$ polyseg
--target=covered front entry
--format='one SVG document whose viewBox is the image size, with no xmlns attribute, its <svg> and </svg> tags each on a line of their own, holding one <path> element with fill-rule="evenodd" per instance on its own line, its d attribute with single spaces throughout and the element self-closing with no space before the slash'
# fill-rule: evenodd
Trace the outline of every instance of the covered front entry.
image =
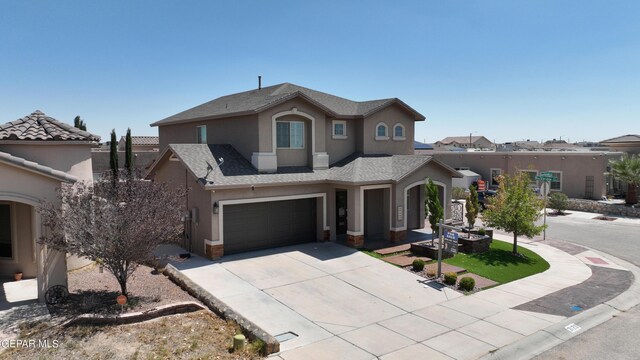
<svg viewBox="0 0 640 360">
<path fill-rule="evenodd" d="M 270 248 L 316 241 L 317 237 L 317 198 L 302 198 L 304 199 L 285 200 L 228 205 L 224 206 L 223 219 L 224 253 L 228 254 L 260 249 Z"/>
</svg>

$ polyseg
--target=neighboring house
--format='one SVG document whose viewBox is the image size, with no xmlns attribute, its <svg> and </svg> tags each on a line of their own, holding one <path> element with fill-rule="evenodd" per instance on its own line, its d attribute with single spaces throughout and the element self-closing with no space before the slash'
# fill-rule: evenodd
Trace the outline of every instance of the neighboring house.
<svg viewBox="0 0 640 360">
<path fill-rule="evenodd" d="M 551 171 L 559 180 L 551 184 L 551 191 L 562 192 L 572 198 L 601 199 L 602 195 L 619 194 L 624 191 L 620 183 L 614 180 L 608 173 L 610 169 L 609 164 L 610 160 L 619 159 L 622 153 L 608 152 L 540 152 L 530 151 L 528 152 L 465 152 L 461 153 L 441 152 L 424 152 L 424 154 L 432 157 L 454 168 L 465 168 L 481 175 L 482 179 L 486 180 L 490 188 L 498 188 L 497 177 L 502 174 L 513 174 L 518 171 L 526 172 L 532 178 L 532 187 L 540 184 L 534 179 L 540 172 Z M 416 151 L 417 155 L 423 152 Z"/>
<path fill-rule="evenodd" d="M 422 143 L 423 142 L 414 141 L 414 150 L 433 150 L 434 148 L 432 144 Z"/>
<path fill-rule="evenodd" d="M 159 151 L 159 137 L 155 136 L 131 136 L 132 142 L 132 152 L 145 151 Z M 118 142 L 118 151 L 125 151 L 126 137 L 122 136 Z"/>
<path fill-rule="evenodd" d="M 353 101 L 288 83 L 276 85 L 222 97 L 151 124 L 159 128 L 161 156 L 151 168 L 148 177 L 190 189 L 186 207 L 191 210 L 184 228 L 191 242 L 186 246 L 213 259 L 231 253 L 320 240 L 345 239 L 350 246 L 362 247 L 368 239 L 384 239 L 396 241 L 405 237 L 407 229 L 422 228 L 424 224 L 424 182 L 429 178 L 439 185 L 441 201 L 447 205 L 450 201 L 451 178 L 460 174 L 430 157 L 414 156 L 414 121 L 424 121 L 425 117 L 397 98 L 360 102 Z M 451 209 L 445 205 L 447 218 Z"/>
<path fill-rule="evenodd" d="M 67 262 L 64 254 L 48 249 L 36 242 L 44 230 L 37 210 L 42 201 L 57 202 L 56 190 L 64 183 L 72 183 L 78 181 L 92 182 L 91 147 L 97 144 L 99 137 L 56 120 L 38 111 L 27 116 L 0 126 L 0 277 L 12 276 L 13 272 L 22 272 L 25 278 L 38 278 L 38 297 L 43 300 L 44 291 L 50 286 L 60 284 L 66 285 Z M 79 258 L 70 258 L 70 261 L 82 262 Z"/>
<path fill-rule="evenodd" d="M 640 154 L 640 135 L 625 135 L 606 140 L 600 142 L 600 144 L 608 147 L 612 151 L 618 151 L 625 152 L 631 154 Z"/>
<path fill-rule="evenodd" d="M 159 138 L 156 136 L 132 136 L 132 144 L 133 162 L 134 168 L 144 174 L 157 158 L 159 154 Z M 92 155 L 93 175 L 96 180 L 100 178 L 103 173 L 110 170 L 110 150 L 109 141 L 103 145 L 92 149 Z M 125 137 L 123 136 L 119 141 L 117 146 L 118 154 L 118 162 L 119 168 L 123 169 L 125 165 Z"/>
<path fill-rule="evenodd" d="M 437 149 L 441 149 L 444 147 L 473 148 L 476 149 L 488 149 L 493 148 L 493 143 L 484 136 L 455 136 L 451 137 L 447 137 L 435 143 Z"/>
</svg>

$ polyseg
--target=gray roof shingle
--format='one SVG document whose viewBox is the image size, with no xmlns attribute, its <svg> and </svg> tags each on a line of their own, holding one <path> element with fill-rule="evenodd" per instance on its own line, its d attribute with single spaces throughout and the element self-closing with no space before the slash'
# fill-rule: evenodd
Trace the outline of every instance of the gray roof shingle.
<svg viewBox="0 0 640 360">
<path fill-rule="evenodd" d="M 329 169 L 321 170 L 314 170 L 304 167 L 280 167 L 276 173 L 260 173 L 239 153 L 230 145 L 182 144 L 172 144 L 168 146 L 171 151 L 197 178 L 201 179 L 201 184 L 208 188 L 215 187 L 242 186 L 289 183 L 338 182 L 359 184 L 363 183 L 396 182 L 432 160 L 431 156 L 407 155 L 365 155 L 356 153 L 332 165 Z"/>
<path fill-rule="evenodd" d="M 628 135 L 625 135 L 609 139 L 601 141 L 600 143 L 603 144 L 607 144 L 626 143 L 630 142 L 635 143 L 640 143 L 640 135 L 630 134 L 626 134 Z"/>
<path fill-rule="evenodd" d="M 52 168 L 38 164 L 38 163 L 26 160 L 22 158 L 4 152 L 0 152 L 0 163 L 4 163 L 26 169 L 26 170 L 36 172 L 46 176 L 54 178 L 61 181 L 68 182 L 76 182 L 78 179 L 74 176 L 62 171 L 56 170 Z"/>
<path fill-rule="evenodd" d="M 257 113 L 287 100 L 300 96 L 315 104 L 334 117 L 362 117 L 395 103 L 399 104 L 414 114 L 416 120 L 425 120 L 424 116 L 419 113 L 398 99 L 394 98 L 360 102 L 354 101 L 289 83 L 280 84 L 221 97 L 179 113 L 151 124 L 152 127 L 189 121 L 196 119 L 209 119 Z"/>
<path fill-rule="evenodd" d="M 76 128 L 46 115 L 42 112 L 38 110 L 29 115 L 14 121 L 0 125 L 0 140 L 27 140 L 50 141 L 77 141 L 98 142 L 101 137 Z"/>
</svg>

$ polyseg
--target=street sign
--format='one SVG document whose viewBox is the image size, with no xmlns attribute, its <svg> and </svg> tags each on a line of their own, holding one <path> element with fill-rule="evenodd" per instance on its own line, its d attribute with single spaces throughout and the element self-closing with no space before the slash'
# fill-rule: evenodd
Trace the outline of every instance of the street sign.
<svg viewBox="0 0 640 360">
<path fill-rule="evenodd" d="M 536 176 L 536 180 L 544 182 L 556 182 L 560 180 L 558 178 L 554 176 L 552 172 L 543 172 L 539 174 L 541 175 Z"/>
</svg>

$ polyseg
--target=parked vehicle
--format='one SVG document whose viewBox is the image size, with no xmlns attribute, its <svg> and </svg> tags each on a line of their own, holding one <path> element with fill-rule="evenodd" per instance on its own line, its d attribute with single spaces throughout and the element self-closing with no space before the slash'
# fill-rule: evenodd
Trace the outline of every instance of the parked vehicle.
<svg viewBox="0 0 640 360">
<path fill-rule="evenodd" d="M 493 190 L 485 190 L 483 191 L 478 191 L 478 202 L 482 211 L 486 209 L 487 200 L 496 195 L 497 191 Z"/>
</svg>

